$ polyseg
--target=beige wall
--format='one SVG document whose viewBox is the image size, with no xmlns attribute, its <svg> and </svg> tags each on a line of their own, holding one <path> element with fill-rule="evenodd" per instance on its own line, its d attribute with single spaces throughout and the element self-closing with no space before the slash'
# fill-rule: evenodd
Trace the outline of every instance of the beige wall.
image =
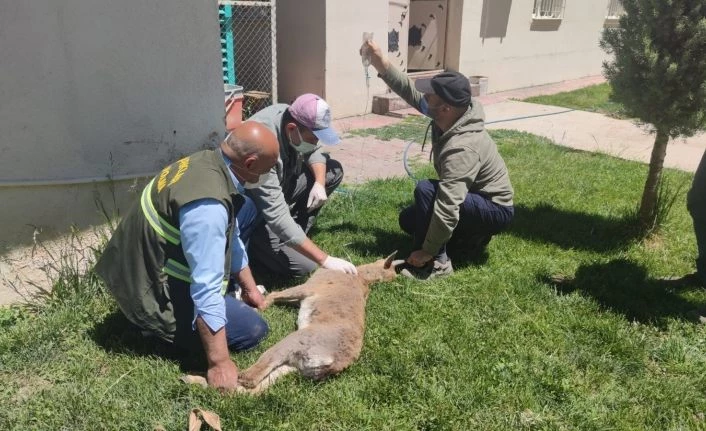
<svg viewBox="0 0 706 431">
<path fill-rule="evenodd" d="M 216 145 L 223 133 L 223 90 L 220 69 L 219 32 L 216 0 L 131 0 L 119 2 L 97 2 L 90 0 L 35 0 L 28 2 L 0 0 L 0 171 L 0 227 L 0 247 L 14 241 L 26 241 L 30 224 L 48 231 L 63 229 L 72 221 L 81 225 L 101 221 L 93 203 L 94 190 L 106 187 L 89 185 L 61 185 L 93 178 L 121 177 L 154 172 L 165 164 L 202 147 Z M 127 200 L 123 187 L 117 186 L 118 202 Z M 113 201 L 109 193 L 103 196 L 107 202 Z"/>
<path fill-rule="evenodd" d="M 549 26 L 538 26 L 532 19 L 533 0 L 454 0 L 462 3 L 463 22 L 459 40 L 458 69 L 466 75 L 485 75 L 489 77 L 489 91 L 493 92 L 554 82 L 586 76 L 601 74 L 601 63 L 607 56 L 598 46 L 609 0 L 566 0 L 564 17 L 556 30 Z M 450 31 L 447 37 L 450 41 L 456 36 Z M 455 62 L 452 58 L 449 66 L 456 66 Z M 488 20 L 483 28 L 483 17 Z M 506 20 L 507 26 L 503 28 Z"/>
<path fill-rule="evenodd" d="M 345 2 L 330 0 L 278 0 L 277 7 L 278 98 L 281 103 L 288 103 L 301 93 L 310 92 L 321 95 L 331 105 L 334 117 L 338 118 L 360 114 L 366 109 L 366 97 L 369 101 L 367 111 L 372 109 L 372 96 L 385 91 L 386 87 L 376 76 L 374 69 L 370 69 L 370 91 L 367 90 L 364 72 L 358 52 L 361 45 L 363 32 L 374 32 L 376 41 L 387 48 L 387 22 L 388 2 L 377 0 L 361 0 L 354 2 Z"/>
<path fill-rule="evenodd" d="M 276 4 L 277 22 L 277 60 L 278 98 L 280 103 L 289 103 L 299 95 L 305 93 L 313 93 L 325 97 L 326 0 L 278 0 Z"/>
<path fill-rule="evenodd" d="M 363 32 L 373 32 L 375 41 L 387 51 L 388 14 L 389 6 L 387 1 L 375 0 L 339 1 L 328 0 L 326 11 L 326 99 L 331 104 L 334 116 L 338 118 L 360 114 L 365 111 L 367 102 L 367 113 L 372 109 L 372 96 L 384 92 L 387 88 L 377 76 L 375 69 L 370 65 L 370 90 L 366 86 L 365 74 L 359 53 L 362 42 Z"/>
</svg>

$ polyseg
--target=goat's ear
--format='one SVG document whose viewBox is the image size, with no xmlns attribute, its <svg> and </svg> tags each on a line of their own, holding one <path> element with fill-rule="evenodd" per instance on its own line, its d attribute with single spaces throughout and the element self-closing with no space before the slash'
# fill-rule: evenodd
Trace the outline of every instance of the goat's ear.
<svg viewBox="0 0 706 431">
<path fill-rule="evenodd" d="M 384 269 L 388 269 L 391 267 L 393 260 L 395 257 L 397 253 L 397 250 L 395 250 L 392 254 L 387 257 L 384 264 Z"/>
</svg>

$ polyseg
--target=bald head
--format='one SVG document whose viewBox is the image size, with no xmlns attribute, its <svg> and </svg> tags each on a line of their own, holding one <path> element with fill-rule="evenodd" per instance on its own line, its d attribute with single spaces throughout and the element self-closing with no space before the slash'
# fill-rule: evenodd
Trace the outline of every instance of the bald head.
<svg viewBox="0 0 706 431">
<path fill-rule="evenodd" d="M 231 162 L 231 168 L 240 182 L 256 182 L 259 175 L 267 173 L 276 163 L 279 156 L 279 143 L 274 133 L 265 126 L 260 123 L 252 121 L 246 121 L 233 130 L 221 144 L 221 149 L 224 154 Z"/>
<path fill-rule="evenodd" d="M 277 158 L 279 153 L 279 144 L 275 135 L 272 131 L 262 124 L 254 121 L 245 121 L 231 132 L 226 139 L 223 144 L 227 156 L 239 159 L 254 155 L 260 157 Z"/>
</svg>

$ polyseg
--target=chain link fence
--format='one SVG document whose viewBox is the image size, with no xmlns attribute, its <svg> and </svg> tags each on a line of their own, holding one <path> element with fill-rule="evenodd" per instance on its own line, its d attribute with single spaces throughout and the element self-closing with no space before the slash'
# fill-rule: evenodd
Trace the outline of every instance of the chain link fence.
<svg viewBox="0 0 706 431">
<path fill-rule="evenodd" d="M 221 32 L 221 46 L 224 84 L 236 85 L 242 87 L 243 95 L 243 120 L 259 110 L 277 101 L 276 48 L 276 11 L 275 0 L 261 1 L 240 0 L 236 1 L 219 0 L 219 16 Z"/>
</svg>

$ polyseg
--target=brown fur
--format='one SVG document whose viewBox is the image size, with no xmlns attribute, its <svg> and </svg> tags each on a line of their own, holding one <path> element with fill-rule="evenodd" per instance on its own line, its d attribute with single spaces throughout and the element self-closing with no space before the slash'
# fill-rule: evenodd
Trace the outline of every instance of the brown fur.
<svg viewBox="0 0 706 431">
<path fill-rule="evenodd" d="M 365 322 L 365 307 L 371 283 L 393 280 L 396 276 L 394 254 L 370 264 L 358 266 L 358 276 L 326 269 L 318 269 L 306 283 L 286 290 L 271 293 L 266 298 L 266 306 L 277 303 L 300 304 L 297 325 L 298 329 L 264 352 L 256 363 L 239 375 L 239 383 L 247 392 L 256 393 L 263 391 L 281 376 L 297 370 L 305 376 L 317 380 L 339 373 L 357 359 L 362 348 Z"/>
</svg>

